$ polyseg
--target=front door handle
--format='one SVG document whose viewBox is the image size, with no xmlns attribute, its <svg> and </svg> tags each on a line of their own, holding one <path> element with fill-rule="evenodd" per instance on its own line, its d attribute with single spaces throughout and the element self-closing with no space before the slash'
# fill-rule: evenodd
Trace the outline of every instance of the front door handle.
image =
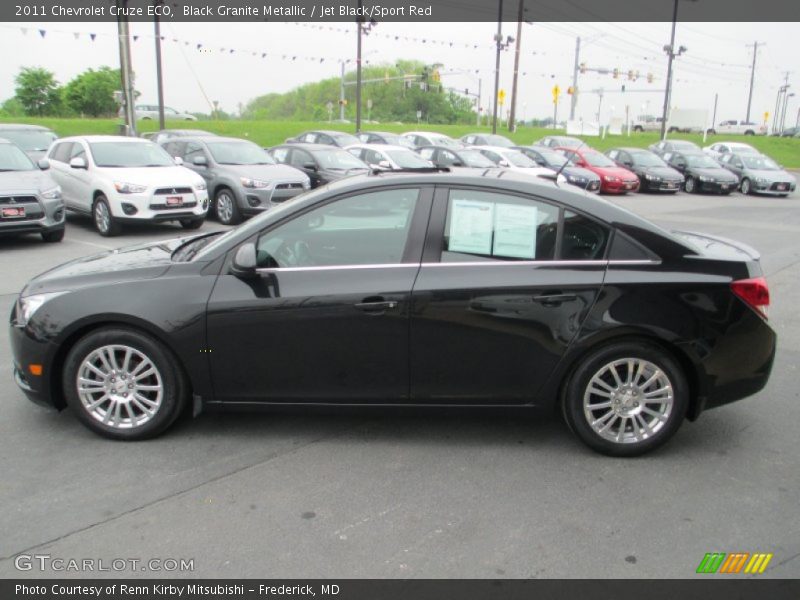
<svg viewBox="0 0 800 600">
<path fill-rule="evenodd" d="M 361 302 L 354 304 L 355 308 L 364 312 L 371 314 L 381 314 L 388 310 L 397 308 L 398 301 L 386 300 L 381 297 L 369 297 L 371 298 L 366 298 Z"/>
<path fill-rule="evenodd" d="M 544 306 L 557 306 L 564 302 L 575 300 L 578 296 L 573 293 L 553 293 L 551 294 L 545 294 L 534 296 L 533 301 L 541 303 Z"/>
</svg>

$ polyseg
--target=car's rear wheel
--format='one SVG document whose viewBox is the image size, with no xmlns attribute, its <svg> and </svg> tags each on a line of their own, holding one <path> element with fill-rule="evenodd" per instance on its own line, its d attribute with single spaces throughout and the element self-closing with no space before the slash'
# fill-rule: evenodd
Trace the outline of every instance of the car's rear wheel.
<svg viewBox="0 0 800 600">
<path fill-rule="evenodd" d="M 688 388 L 684 373 L 673 357 L 657 346 L 643 342 L 621 342 L 612 344 L 592 352 L 580 363 L 567 384 L 562 406 L 565 419 L 571 428 L 586 445 L 601 453 L 614 456 L 635 456 L 643 454 L 661 445 L 674 435 L 684 419 L 688 405 Z"/>
<path fill-rule="evenodd" d="M 236 199 L 232 191 L 226 188 L 222 188 L 217 193 L 215 197 L 215 212 L 219 221 L 224 224 L 229 225 L 233 225 L 238 224 L 241 220 L 241 214 L 237 205 Z"/>
<path fill-rule="evenodd" d="M 696 186 L 694 178 L 690 177 L 687 177 L 685 181 L 684 188 L 687 193 L 694 193 L 696 190 Z"/>
<path fill-rule="evenodd" d="M 101 194 L 96 198 L 93 210 L 93 218 L 96 229 L 102 236 L 109 237 L 114 236 L 119 234 L 121 230 L 119 223 L 112 214 L 107 200 L 105 196 Z"/>
<path fill-rule="evenodd" d="M 60 228 L 62 229 L 42 233 L 41 236 L 44 242 L 49 243 L 55 243 L 60 242 L 63 240 L 65 233 L 65 228 Z"/>
<path fill-rule="evenodd" d="M 752 189 L 751 187 L 751 183 L 749 179 L 746 178 L 742 180 L 741 185 L 741 193 L 747 195 L 751 194 Z"/>
<path fill-rule="evenodd" d="M 122 328 L 107 328 L 92 332 L 77 342 L 67 355 L 63 371 L 63 387 L 67 403 L 83 424 L 96 433 L 112 439 L 135 440 L 156 436 L 172 424 L 179 414 L 185 401 L 186 383 L 173 355 L 159 342 L 149 336 L 134 330 Z"/>
</svg>

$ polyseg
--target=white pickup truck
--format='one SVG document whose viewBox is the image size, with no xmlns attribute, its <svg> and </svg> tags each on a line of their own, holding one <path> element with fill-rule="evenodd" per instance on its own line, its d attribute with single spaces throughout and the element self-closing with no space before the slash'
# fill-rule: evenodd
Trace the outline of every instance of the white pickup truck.
<svg viewBox="0 0 800 600">
<path fill-rule="evenodd" d="M 719 122 L 718 126 L 710 128 L 708 131 L 709 134 L 727 134 L 750 135 L 767 135 L 767 127 L 756 123 L 743 121 L 731 120 Z"/>
</svg>

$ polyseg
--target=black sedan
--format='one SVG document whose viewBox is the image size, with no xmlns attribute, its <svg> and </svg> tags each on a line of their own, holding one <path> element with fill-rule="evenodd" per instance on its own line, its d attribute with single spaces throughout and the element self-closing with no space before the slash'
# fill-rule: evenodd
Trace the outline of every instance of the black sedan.
<svg viewBox="0 0 800 600">
<path fill-rule="evenodd" d="M 312 188 L 320 186 L 342 178 L 365 173 L 370 169 L 368 165 L 347 151 L 340 148 L 317 144 L 303 144 L 297 143 L 278 146 L 267 150 L 276 162 L 289 165 L 301 170 L 308 175 Z"/>
<path fill-rule="evenodd" d="M 600 452 L 631 457 L 653 449 L 671 437 L 686 418 L 693 420 L 704 411 L 753 394 L 767 384 L 777 340 L 765 317 L 769 294 L 756 251 L 735 242 L 698 234 L 667 232 L 617 206 L 570 188 L 499 169 L 415 174 L 372 174 L 340 181 L 280 205 L 234 229 L 109 251 L 51 269 L 26 284 L 10 317 L 14 380 L 32 400 L 59 409 L 67 406 L 89 429 L 113 439 L 134 440 L 162 434 L 185 409 L 307 405 L 515 408 L 542 413 L 560 412 L 583 443 Z"/>
<path fill-rule="evenodd" d="M 695 143 L 685 140 L 662 140 L 647 147 L 649 150 L 658 156 L 664 158 L 664 155 L 668 153 L 678 152 L 685 153 L 693 153 L 702 152 L 701 148 Z"/>
<path fill-rule="evenodd" d="M 676 193 L 681 189 L 684 183 L 684 176 L 677 170 L 669 166 L 662 158 L 650 151 L 640 148 L 615 148 L 606 152 L 607 156 L 616 162 L 616 164 L 633 172 L 637 175 L 640 181 L 640 191 L 660 191 Z"/>
<path fill-rule="evenodd" d="M 591 192 L 599 193 L 601 185 L 600 176 L 588 169 L 572 165 L 562 153 L 545 146 L 515 146 L 514 148 L 533 160 L 540 166 L 546 167 L 562 173 L 570 184 L 575 185 Z"/>
<path fill-rule="evenodd" d="M 714 159 L 702 153 L 691 153 L 669 152 L 662 157 L 669 165 L 682 173 L 685 179 L 684 188 L 687 193 L 708 192 L 728 195 L 739 187 L 739 178 L 730 171 L 724 168 Z"/>
</svg>

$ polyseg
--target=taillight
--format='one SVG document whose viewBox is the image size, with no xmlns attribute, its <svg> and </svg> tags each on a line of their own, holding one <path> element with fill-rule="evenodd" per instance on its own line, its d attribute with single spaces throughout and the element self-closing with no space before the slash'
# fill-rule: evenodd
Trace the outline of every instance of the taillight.
<svg viewBox="0 0 800 600">
<path fill-rule="evenodd" d="M 767 312 L 770 302 L 769 289 L 765 277 L 754 278 L 734 281 L 730 284 L 732 292 L 741 299 L 749 306 L 757 311 L 765 318 L 767 318 Z"/>
</svg>

